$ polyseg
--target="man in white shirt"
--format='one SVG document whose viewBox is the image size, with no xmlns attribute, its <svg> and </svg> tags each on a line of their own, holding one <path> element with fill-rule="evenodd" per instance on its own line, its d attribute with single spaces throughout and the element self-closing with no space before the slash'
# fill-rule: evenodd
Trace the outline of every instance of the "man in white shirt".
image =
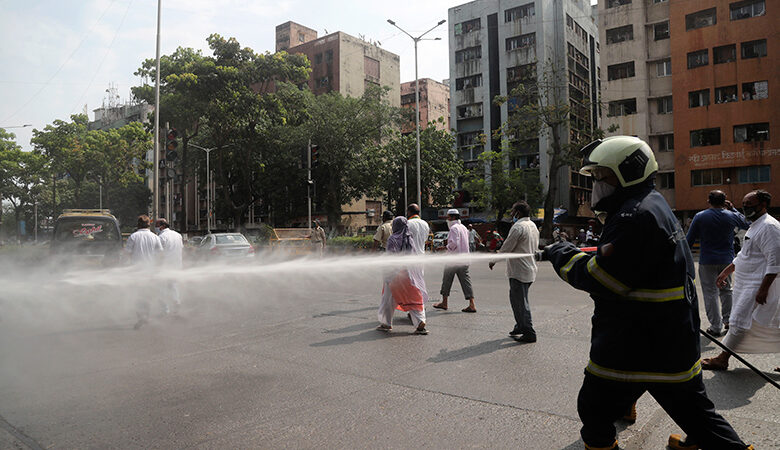
<svg viewBox="0 0 780 450">
<path fill-rule="evenodd" d="M 125 253 L 128 254 L 133 265 L 139 269 L 145 271 L 151 271 L 159 254 L 162 250 L 162 245 L 158 236 L 153 233 L 150 229 L 151 219 L 146 215 L 140 215 L 137 220 L 137 230 L 129 236 L 124 248 Z M 148 301 L 142 297 L 137 304 L 138 310 L 137 312 L 138 320 L 133 329 L 139 329 L 148 322 L 150 307 Z"/>
<path fill-rule="evenodd" d="M 473 291 L 469 273 L 469 266 L 466 264 L 445 267 L 441 289 L 442 301 L 432 306 L 436 309 L 448 310 L 448 299 L 454 278 L 456 274 L 459 280 L 465 297 L 469 304 L 462 312 L 472 313 L 476 313 Z M 468 232 L 465 226 L 461 224 L 459 212 L 456 208 L 447 210 L 449 230 L 447 249 L 449 253 L 469 253 Z"/>
<path fill-rule="evenodd" d="M 469 251 L 472 253 L 476 251 L 476 245 L 481 242 L 481 237 L 478 233 L 474 228 L 472 224 L 468 224 L 469 240 Z"/>
<path fill-rule="evenodd" d="M 418 255 L 419 254 L 424 254 L 425 248 L 425 244 L 429 236 L 430 230 L 429 224 L 420 218 L 420 209 L 418 205 L 412 202 L 407 208 L 408 228 L 415 242 Z"/>
<path fill-rule="evenodd" d="M 528 292 L 537 275 L 537 265 L 533 256 L 538 249 L 539 241 L 539 233 L 536 226 L 529 218 L 530 206 L 524 201 L 519 201 L 513 205 L 511 215 L 516 219 L 499 253 L 515 253 L 530 254 L 526 257 L 507 259 L 507 274 L 510 285 L 510 302 L 516 323 L 509 335 L 522 342 L 536 342 L 537 338 L 533 325 L 528 297 Z M 491 260 L 488 267 L 492 270 L 496 262 Z"/>
<path fill-rule="evenodd" d="M 771 199 L 771 194 L 762 190 L 749 192 L 742 201 L 745 218 L 753 221 L 747 230 L 742 248 L 732 263 L 721 272 L 716 281 L 719 286 L 724 286 L 729 276 L 734 273 L 733 303 L 729 323 L 730 327 L 723 341 L 724 345 L 739 353 L 780 353 L 780 285 L 776 279 L 777 275 L 780 270 L 780 223 L 767 212 Z M 730 355 L 722 351 L 718 356 L 711 358 L 703 358 L 701 364 L 704 370 L 727 370 Z"/>
<path fill-rule="evenodd" d="M 166 218 L 161 218 L 156 221 L 156 226 L 160 231 L 158 236 L 162 246 L 162 265 L 164 270 L 173 271 L 179 271 L 182 267 L 183 242 L 181 234 L 170 228 Z M 180 296 L 177 282 L 173 279 L 166 282 L 166 292 L 164 295 L 173 301 L 173 312 L 177 312 L 181 304 Z M 170 309 L 164 299 L 161 299 L 164 312 L 166 315 Z"/>
</svg>

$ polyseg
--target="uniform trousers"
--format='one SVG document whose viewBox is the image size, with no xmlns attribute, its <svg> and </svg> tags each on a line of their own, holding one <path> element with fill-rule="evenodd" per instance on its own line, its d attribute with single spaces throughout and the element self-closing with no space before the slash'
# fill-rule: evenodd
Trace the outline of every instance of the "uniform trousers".
<svg viewBox="0 0 780 450">
<path fill-rule="evenodd" d="M 667 413 L 687 435 L 687 442 L 697 444 L 704 449 L 746 449 L 746 445 L 727 421 L 715 411 L 713 403 L 707 397 L 701 374 L 686 382 L 680 383 L 641 383 L 613 381 L 597 377 L 587 372 L 578 397 L 578 412 L 583 425 L 581 429 L 581 437 L 586 444 L 593 447 L 609 447 L 615 442 L 616 436 L 615 421 L 622 417 L 631 406 L 645 391 L 649 392 Z"/>
</svg>

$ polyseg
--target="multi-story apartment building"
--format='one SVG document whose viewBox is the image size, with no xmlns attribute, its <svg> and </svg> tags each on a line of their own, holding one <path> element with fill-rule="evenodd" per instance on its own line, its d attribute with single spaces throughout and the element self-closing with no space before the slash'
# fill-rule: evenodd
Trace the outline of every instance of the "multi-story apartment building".
<svg viewBox="0 0 780 450">
<path fill-rule="evenodd" d="M 599 28 L 601 48 L 600 71 L 605 77 L 602 81 L 601 100 L 606 116 L 601 124 L 606 131 L 612 126 L 618 127 L 609 134 L 634 135 L 648 142 L 655 153 L 659 166 L 657 187 L 671 206 L 675 208 L 674 139 L 671 44 L 669 17 L 670 2 L 665 0 L 600 0 L 598 5 Z"/>
<path fill-rule="evenodd" d="M 319 38 L 316 31 L 292 22 L 287 22 L 276 27 L 276 48 L 294 54 L 305 54 L 312 64 L 312 71 L 308 84 L 315 95 L 335 91 L 347 96 L 358 97 L 363 95 L 367 87 L 374 85 L 389 87 L 388 100 L 392 106 L 400 107 L 400 56 L 383 49 L 377 45 L 341 32 L 335 32 Z M 343 207 L 342 225 L 347 229 L 355 231 L 375 228 L 381 224 L 381 199 L 364 197 L 359 200 Z"/>
<path fill-rule="evenodd" d="M 421 129 L 425 129 L 430 121 L 436 121 L 436 128 L 442 130 L 449 130 L 450 126 L 449 122 L 450 116 L 450 89 L 448 84 L 443 83 L 427 78 L 423 78 L 419 80 L 420 124 Z M 401 83 L 400 94 L 401 92 L 400 102 L 402 107 L 415 110 L 416 104 L 415 81 Z M 404 126 L 402 130 L 404 133 L 415 132 L 415 126 L 413 118 L 410 123 Z M 445 123 L 438 123 L 439 118 L 443 119 Z"/>
<path fill-rule="evenodd" d="M 748 191 L 764 188 L 780 199 L 780 139 L 780 102 L 777 97 L 780 85 L 780 37 L 776 32 L 780 3 L 772 0 L 691 0 L 669 2 L 674 110 L 675 192 L 676 207 L 686 217 L 706 206 L 707 193 L 713 189 L 722 189 L 737 205 Z"/>
<path fill-rule="evenodd" d="M 577 121 L 578 127 L 567 126 L 559 133 L 567 142 L 575 128 L 593 129 L 598 124 L 597 99 L 599 49 L 597 29 L 590 2 L 586 0 L 555 1 L 531 0 L 477 0 L 449 9 L 451 116 L 457 135 L 457 153 L 467 167 L 475 167 L 480 153 L 484 151 L 501 151 L 500 141 L 493 138 L 493 130 L 498 130 L 511 114 L 512 100 L 498 107 L 493 101 L 496 96 L 507 96 L 514 87 L 531 79 L 554 78 L 558 104 L 572 105 L 572 121 Z M 589 199 L 589 181 L 568 168 L 561 168 L 559 174 L 558 197 L 554 202 L 576 213 Z M 538 140 L 523 143 L 519 158 L 512 162 L 518 167 L 538 170 L 545 189 L 549 187 L 548 164 L 549 133 L 540 133 Z"/>
</svg>

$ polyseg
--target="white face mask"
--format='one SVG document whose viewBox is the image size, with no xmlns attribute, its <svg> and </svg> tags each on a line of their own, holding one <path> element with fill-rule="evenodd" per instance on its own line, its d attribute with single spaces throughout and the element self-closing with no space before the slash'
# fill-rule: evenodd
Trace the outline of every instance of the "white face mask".
<svg viewBox="0 0 780 450">
<path fill-rule="evenodd" d="M 455 224 L 457 223 L 457 220 L 447 220 L 448 229 L 449 228 L 450 228 Z"/>
<path fill-rule="evenodd" d="M 609 184 L 603 181 L 594 181 L 592 190 L 591 205 L 593 207 L 598 204 L 601 200 L 610 196 L 616 191 L 616 187 Z"/>
</svg>

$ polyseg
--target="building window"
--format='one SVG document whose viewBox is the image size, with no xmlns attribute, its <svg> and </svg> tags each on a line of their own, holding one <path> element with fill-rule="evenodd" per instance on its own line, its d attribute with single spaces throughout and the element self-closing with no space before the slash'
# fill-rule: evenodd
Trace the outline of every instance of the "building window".
<svg viewBox="0 0 780 450">
<path fill-rule="evenodd" d="M 477 74 L 477 75 L 466 77 L 456 79 L 456 90 L 460 90 L 472 88 L 482 86 L 482 74 Z"/>
<path fill-rule="evenodd" d="M 769 123 L 756 123 L 754 124 L 738 125 L 734 127 L 734 143 L 749 142 L 769 141 Z"/>
<path fill-rule="evenodd" d="M 658 23 L 653 25 L 654 33 L 654 40 L 658 40 L 669 39 L 670 37 L 669 23 L 667 20 L 666 22 Z"/>
<path fill-rule="evenodd" d="M 705 66 L 709 64 L 708 57 L 708 49 L 688 53 L 687 55 L 688 69 L 697 68 L 695 67 Z"/>
<path fill-rule="evenodd" d="M 633 40 L 634 37 L 633 32 L 633 25 L 628 25 L 620 27 L 606 30 L 606 38 L 607 44 L 613 44 L 625 41 Z"/>
<path fill-rule="evenodd" d="M 483 107 L 482 103 L 477 103 L 473 104 L 465 105 L 457 107 L 457 119 L 466 119 L 474 117 L 482 117 L 483 115 L 482 109 Z"/>
<path fill-rule="evenodd" d="M 305 34 L 299 32 L 298 35 L 298 42 L 300 43 L 304 43 L 305 41 Z"/>
<path fill-rule="evenodd" d="M 536 78 L 536 65 L 537 64 L 533 63 L 512 67 L 507 68 L 507 82 L 518 81 L 527 81 L 532 80 Z"/>
<path fill-rule="evenodd" d="M 367 78 L 374 81 L 379 81 L 380 77 L 380 61 L 369 57 L 364 55 L 364 72 Z"/>
<path fill-rule="evenodd" d="M 568 28 L 573 29 L 574 27 L 574 22 L 572 17 L 568 14 L 566 14 L 566 24 Z"/>
<path fill-rule="evenodd" d="M 463 133 L 458 134 L 458 146 L 461 147 L 476 145 L 481 143 L 480 137 L 483 131 L 478 131 Z"/>
<path fill-rule="evenodd" d="M 454 33 L 456 36 L 459 35 L 466 34 L 473 31 L 479 30 L 481 27 L 481 19 L 479 18 L 470 20 L 455 25 L 454 29 Z"/>
<path fill-rule="evenodd" d="M 764 99 L 768 98 L 768 83 L 765 79 L 764 81 L 751 82 L 742 84 L 742 100 L 753 100 Z"/>
<path fill-rule="evenodd" d="M 710 104 L 709 99 L 709 89 L 702 90 L 689 92 L 689 108 L 701 107 L 702 106 L 707 106 Z"/>
<path fill-rule="evenodd" d="M 401 96 L 401 105 L 414 104 L 416 103 L 416 95 L 415 93 L 411 93 L 409 94 L 405 94 Z"/>
<path fill-rule="evenodd" d="M 481 59 L 481 46 L 476 46 L 460 50 L 455 52 L 456 63 L 477 59 Z"/>
<path fill-rule="evenodd" d="M 328 76 L 324 76 L 317 79 L 316 86 L 318 88 L 324 88 L 329 86 L 330 85 Z"/>
<path fill-rule="evenodd" d="M 671 59 L 665 59 L 656 63 L 657 75 L 659 77 L 671 76 L 672 73 L 671 68 Z"/>
<path fill-rule="evenodd" d="M 730 6 L 730 20 L 738 20 L 765 15 L 765 0 L 748 0 L 743 2 L 733 3 Z"/>
<path fill-rule="evenodd" d="M 742 59 L 756 58 L 761 57 L 765 57 L 767 54 L 767 48 L 766 39 L 759 40 L 741 43 L 741 49 Z"/>
<path fill-rule="evenodd" d="M 661 97 L 656 100 L 657 106 L 657 114 L 668 114 L 672 113 L 673 109 L 672 100 L 672 96 L 667 96 L 665 97 Z"/>
<path fill-rule="evenodd" d="M 611 8 L 629 4 L 631 4 L 631 0 L 608 0 L 607 3 L 607 8 Z"/>
<path fill-rule="evenodd" d="M 323 59 L 323 57 L 322 53 L 317 53 L 319 54 L 316 54 L 314 59 L 315 64 L 321 64 Z"/>
<path fill-rule="evenodd" d="M 333 58 L 333 50 L 327 50 L 325 53 L 325 62 L 332 62 Z"/>
<path fill-rule="evenodd" d="M 694 130 L 690 131 L 690 147 L 699 147 L 716 145 L 720 145 L 720 128 L 709 128 L 707 129 Z"/>
<path fill-rule="evenodd" d="M 653 0 L 653 2 L 654 4 L 667 2 L 669 0 Z"/>
<path fill-rule="evenodd" d="M 658 135 L 658 145 L 657 150 L 660 152 L 670 152 L 674 150 L 674 136 L 675 135 L 671 134 Z"/>
<path fill-rule="evenodd" d="M 608 66 L 608 81 L 634 77 L 635 75 L 635 65 L 633 61 L 629 62 L 613 65 Z"/>
<path fill-rule="evenodd" d="M 518 7 L 512 8 L 505 11 L 505 22 L 510 22 L 528 17 L 535 16 L 534 3 L 527 3 L 529 4 L 522 5 Z"/>
<path fill-rule="evenodd" d="M 720 64 L 725 63 L 732 62 L 736 61 L 736 44 L 732 44 L 713 48 L 713 64 Z"/>
<path fill-rule="evenodd" d="M 533 46 L 535 45 L 535 32 L 509 38 L 506 39 L 506 50 L 509 51 L 522 48 Z"/>
<path fill-rule="evenodd" d="M 717 185 L 724 184 L 724 169 L 705 169 L 701 170 L 695 170 L 691 171 L 691 186 L 696 186 Z"/>
<path fill-rule="evenodd" d="M 714 25 L 717 23 L 716 16 L 716 8 L 709 8 L 711 9 L 704 10 L 694 13 L 686 15 L 686 30 L 690 30 L 697 29 Z"/>
<path fill-rule="evenodd" d="M 731 102 L 736 102 L 738 98 L 737 95 L 737 88 L 736 84 L 731 86 L 727 86 L 715 88 L 715 103 L 717 104 Z"/>
<path fill-rule="evenodd" d="M 614 101 L 609 102 L 608 106 L 609 110 L 607 115 L 611 117 L 617 116 L 632 115 L 637 113 L 636 98 L 626 99 Z"/>
<path fill-rule="evenodd" d="M 758 183 L 771 182 L 770 165 L 761 165 L 759 166 L 750 166 L 737 168 L 737 175 L 738 183 L 742 184 L 745 183 Z"/>
<path fill-rule="evenodd" d="M 675 185 L 674 184 L 674 172 L 668 172 L 666 173 L 659 173 L 657 178 L 659 189 L 674 189 Z"/>
</svg>

